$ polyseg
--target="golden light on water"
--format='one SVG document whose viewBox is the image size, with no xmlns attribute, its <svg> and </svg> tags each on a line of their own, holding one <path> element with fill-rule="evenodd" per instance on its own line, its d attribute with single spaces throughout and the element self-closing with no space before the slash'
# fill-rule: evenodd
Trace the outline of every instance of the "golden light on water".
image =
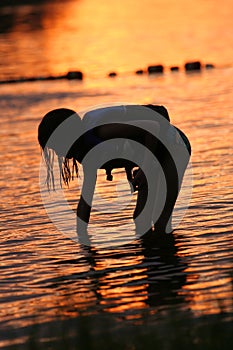
<svg viewBox="0 0 233 350">
<path fill-rule="evenodd" d="M 96 0 L 87 0 L 85 1 L 68 1 L 62 4 L 51 3 L 39 6 L 41 10 L 35 23 L 16 23 L 14 32 L 8 34 L 9 41 L 15 44 L 15 53 L 19 59 L 18 63 L 24 67 L 25 75 L 61 74 L 71 70 L 79 69 L 85 72 L 89 77 L 103 76 L 113 70 L 125 74 L 134 71 L 139 68 L 145 68 L 150 64 L 183 65 L 186 60 L 203 60 L 218 64 L 226 64 L 231 62 L 232 57 L 231 42 L 232 38 L 229 31 L 224 29 L 230 27 L 231 23 L 226 21 L 226 13 L 232 8 L 230 0 L 225 0 L 225 6 L 219 6 L 216 1 L 188 2 L 184 0 L 175 1 L 171 0 L 152 0 L 138 1 L 128 0 L 126 5 L 124 1 L 118 1 L 110 4 L 105 0 L 100 0 L 97 5 Z M 223 45 L 218 33 L 221 33 L 222 39 L 230 43 L 224 47 L 223 57 L 218 55 L 218 51 Z M 40 64 L 36 67 L 32 66 L 35 61 L 34 56 L 40 57 Z M 30 6 L 27 10 L 30 14 Z"/>
<path fill-rule="evenodd" d="M 209 274 L 205 281 L 202 277 L 202 281 L 189 285 L 185 286 L 185 290 L 191 290 L 186 300 L 189 302 L 189 306 L 194 313 L 194 314 L 198 316 L 203 314 L 203 308 L 206 315 L 211 314 L 217 314 L 223 312 L 229 312 L 232 308 L 232 300 L 230 300 L 229 296 L 232 295 L 232 282 L 231 278 L 227 277 L 220 278 L 216 280 L 211 280 L 211 274 Z"/>
<path fill-rule="evenodd" d="M 0 298 L 3 306 L 0 310 L 1 320 L 12 328 L 27 327 L 35 322 L 41 323 L 52 322 L 58 316 L 64 319 L 102 312 L 144 322 L 145 313 L 167 317 L 174 310 L 180 315 L 184 309 L 196 316 L 227 313 L 230 319 L 232 311 L 232 161 L 231 156 L 233 124 L 231 116 L 232 86 L 231 77 L 232 69 L 222 68 L 232 60 L 232 39 L 229 27 L 233 18 L 228 14 L 232 9 L 231 0 L 225 0 L 223 7 L 215 0 L 197 1 L 171 0 L 119 1 L 109 4 L 108 0 L 84 0 L 42 4 L 36 7 L 39 14 L 30 22 L 20 20 L 20 15 L 35 12 L 35 6 L 15 7 L 12 11 L 19 14 L 11 20 L 13 27 L 1 35 L 0 48 L 9 55 L 1 57 L 0 73 L 4 76 L 34 76 L 63 74 L 70 70 L 81 69 L 85 75 L 83 82 L 72 81 L 40 82 L 0 86 L 1 125 L 0 134 L 1 177 L 0 181 L 2 214 Z M 193 190 L 190 206 L 175 234 L 177 251 L 172 252 L 154 248 L 148 250 L 138 242 L 135 247 L 135 228 L 132 218 L 134 202 L 128 203 L 128 184 L 114 173 L 114 183 L 106 182 L 104 171 L 97 186 L 96 201 L 107 211 L 95 210 L 91 219 L 91 232 L 94 243 L 105 242 L 104 246 L 98 246 L 99 250 L 86 253 L 66 235 L 55 227 L 48 217 L 41 201 L 38 179 L 40 159 L 40 151 L 37 141 L 37 127 L 43 115 L 52 109 L 64 106 L 80 111 L 105 103 L 109 104 L 121 101 L 163 104 L 168 108 L 173 123 L 183 130 L 191 140 L 192 148 Z M 187 75 L 183 71 L 173 74 L 167 69 L 164 75 L 152 77 L 147 75 L 139 76 L 132 74 L 136 69 L 158 63 L 183 66 L 184 61 L 198 59 L 216 64 L 217 69 Z M 75 181 L 69 190 L 64 190 L 74 213 L 80 192 Z M 116 239 L 129 238 L 129 245 L 113 247 L 113 234 Z M 121 73 L 116 79 L 105 78 L 108 72 L 113 70 Z M 67 218 L 64 212 L 61 218 L 65 223 Z M 23 332 L 18 339 L 23 340 Z"/>
</svg>

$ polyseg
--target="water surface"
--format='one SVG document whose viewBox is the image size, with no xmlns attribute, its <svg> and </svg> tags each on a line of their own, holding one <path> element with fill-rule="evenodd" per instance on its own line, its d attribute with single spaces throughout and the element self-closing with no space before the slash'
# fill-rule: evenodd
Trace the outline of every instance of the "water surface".
<svg viewBox="0 0 233 350">
<path fill-rule="evenodd" d="M 123 334 L 129 325 L 145 324 L 153 329 L 161 328 L 162 335 L 166 337 L 168 319 L 173 315 L 180 328 L 187 327 L 187 320 L 194 320 L 204 317 L 207 323 L 214 317 L 218 317 L 219 327 L 232 321 L 233 309 L 232 300 L 233 234 L 232 223 L 233 195 L 232 186 L 232 134 L 233 130 L 232 107 L 232 68 L 224 67 L 187 75 L 182 71 L 176 74 L 167 71 L 160 77 L 136 76 L 129 72 L 113 80 L 104 77 L 106 62 L 93 54 L 86 54 L 96 78 L 88 77 L 82 82 L 63 81 L 55 82 L 39 82 L 0 86 L 1 127 L 0 131 L 1 193 L 1 227 L 0 258 L 1 262 L 0 289 L 0 347 L 4 349 L 13 344 L 22 344 L 32 331 L 31 326 L 41 324 L 44 330 L 59 321 L 80 320 L 85 316 L 98 317 L 87 327 L 98 333 L 103 325 L 95 321 L 104 315 L 111 318 L 108 327 L 117 327 L 117 334 Z M 42 203 L 39 186 L 40 150 L 37 143 L 37 126 L 42 116 L 49 110 L 64 106 L 81 112 L 94 106 L 113 102 L 146 103 L 164 104 L 169 110 L 172 122 L 184 131 L 189 137 L 193 148 L 192 161 L 193 181 L 192 196 L 188 211 L 174 234 L 174 244 L 164 248 L 155 243 L 149 248 L 136 238 L 131 217 L 133 202 L 125 210 L 113 211 L 106 215 L 94 210 L 91 223 L 92 238 L 96 244 L 92 249 L 84 249 L 55 227 L 48 217 Z M 115 184 L 122 184 L 122 195 L 129 198 L 123 174 L 117 172 L 114 183 L 105 182 L 104 174 L 100 174 L 99 189 L 96 205 L 105 200 L 105 206 L 115 209 L 114 197 L 119 191 Z M 48 57 L 41 63 L 40 72 L 57 73 L 67 69 L 72 61 L 60 56 L 56 58 L 56 41 L 53 46 L 46 36 L 45 44 L 52 50 L 44 50 L 54 59 L 48 67 Z M 33 37 L 35 46 L 40 45 L 36 35 L 42 40 L 43 25 L 33 33 L 31 29 L 22 41 L 27 48 Z M 67 26 L 65 31 L 61 21 L 53 22 L 54 34 L 58 25 L 64 36 L 70 35 L 73 21 L 64 13 L 63 19 Z M 75 182 L 67 193 L 71 207 L 75 209 L 79 193 L 78 186 Z M 66 13 L 71 5 L 80 11 L 91 12 L 91 1 L 69 2 Z M 133 239 L 126 245 L 112 247 L 113 234 Z M 7 36 L 6 46 L 9 51 L 10 36 L 22 34 L 22 27 L 16 30 L 14 21 L 13 27 L 0 37 Z M 31 55 L 24 52 L 25 63 L 30 74 L 36 74 L 33 55 L 32 66 L 28 65 Z M 38 11 L 38 7 L 16 7 L 14 11 L 23 12 L 19 16 L 20 20 L 27 11 Z M 130 49 L 126 60 L 115 67 L 125 71 L 130 68 Z M 149 62 L 149 56 L 143 53 L 144 61 L 136 56 L 132 66 Z M 176 63 L 192 54 L 191 48 L 187 56 L 176 53 Z M 22 68 L 20 48 L 18 43 L 20 75 L 26 73 Z M 16 77 L 15 65 L 10 62 L 8 71 Z M 228 48 L 221 56 L 222 63 L 228 61 Z M 217 57 L 217 49 L 210 50 L 208 59 Z M 213 6 L 214 2 L 205 1 L 202 10 L 204 14 L 205 6 Z M 39 338 L 46 340 L 50 336 L 40 331 Z M 84 50 L 80 56 L 80 68 L 85 60 Z M 89 41 L 86 50 L 96 49 Z M 45 22 L 52 33 L 50 18 Z M 86 28 L 80 24 L 78 35 Z M 111 10 L 100 1 L 106 12 Z M 129 9 L 126 5 L 124 14 L 128 16 Z M 223 6 L 219 11 L 222 17 L 225 10 Z M 226 46 L 228 33 L 223 33 Z M 100 69 L 95 69 L 94 56 Z M 58 4 L 57 9 L 63 9 L 64 5 Z M 201 42 L 197 52 L 202 52 Z M 166 46 L 167 54 L 171 50 Z M 55 64 L 55 60 L 64 62 Z M 172 63 L 167 59 L 166 64 Z"/>
</svg>

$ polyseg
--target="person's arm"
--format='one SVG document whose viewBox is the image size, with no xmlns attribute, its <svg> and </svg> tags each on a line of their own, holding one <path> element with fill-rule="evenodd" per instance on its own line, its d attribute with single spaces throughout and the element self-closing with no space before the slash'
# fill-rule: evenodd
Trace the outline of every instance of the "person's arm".
<svg viewBox="0 0 233 350">
<path fill-rule="evenodd" d="M 160 127 L 158 121 L 148 120 L 134 120 L 127 123 L 127 121 L 115 124 L 106 124 L 98 127 L 97 132 L 98 136 L 104 140 L 115 138 L 119 138 L 132 139 L 136 141 L 141 143 L 146 149 L 145 150 L 143 162 L 143 168 L 146 172 L 150 171 L 151 163 L 154 157 L 152 153 L 156 147 L 156 143 L 154 137 L 159 135 Z M 146 179 L 142 171 L 143 170 L 139 170 L 135 178 L 132 182 L 134 188 L 144 184 Z"/>
<path fill-rule="evenodd" d="M 136 121 L 135 124 L 138 122 L 138 126 L 147 128 L 143 130 L 150 130 L 150 132 L 145 132 L 144 137 L 143 144 L 145 148 L 144 156 L 141 168 L 137 171 L 135 173 L 134 179 L 133 179 L 132 184 L 136 190 L 139 187 L 144 186 L 147 180 L 143 170 L 148 174 L 151 171 L 152 167 L 152 163 L 155 157 L 153 153 L 155 152 L 157 145 L 156 140 L 155 142 L 154 136 L 158 137 L 160 129 L 158 122 L 152 121 Z"/>
<path fill-rule="evenodd" d="M 92 204 L 96 181 L 97 171 L 93 171 L 93 169 L 88 169 L 87 167 L 83 167 L 84 174 L 84 178 L 83 182 L 82 191 L 79 203 L 77 209 L 77 231 L 80 242 L 86 245 L 89 245 L 89 238 L 86 231 L 89 222 Z"/>
</svg>

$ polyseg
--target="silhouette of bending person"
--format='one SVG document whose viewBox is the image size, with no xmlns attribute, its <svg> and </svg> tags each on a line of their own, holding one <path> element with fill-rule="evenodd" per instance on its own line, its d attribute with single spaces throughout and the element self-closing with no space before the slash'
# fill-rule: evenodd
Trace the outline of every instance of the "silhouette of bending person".
<svg viewBox="0 0 233 350">
<path fill-rule="evenodd" d="M 96 109 L 86 113 L 82 119 L 75 111 L 64 108 L 52 110 L 44 116 L 38 128 L 38 140 L 42 149 L 47 169 L 47 184 L 49 189 L 54 186 L 53 163 L 55 153 L 59 163 L 61 179 L 67 186 L 74 175 L 78 173 L 78 167 L 80 163 L 83 168 L 84 178 L 81 197 L 77 209 L 77 230 L 85 230 L 89 221 L 98 168 L 106 170 L 107 180 L 112 180 L 111 170 L 115 168 L 125 168 L 127 178 L 133 191 L 138 191 L 137 202 L 133 217 L 138 231 L 154 230 L 161 233 L 168 233 L 172 232 L 171 222 L 172 214 L 180 189 L 184 173 L 187 167 L 191 153 L 191 147 L 188 139 L 182 131 L 172 125 L 166 107 L 154 105 L 123 105 Z"/>
</svg>

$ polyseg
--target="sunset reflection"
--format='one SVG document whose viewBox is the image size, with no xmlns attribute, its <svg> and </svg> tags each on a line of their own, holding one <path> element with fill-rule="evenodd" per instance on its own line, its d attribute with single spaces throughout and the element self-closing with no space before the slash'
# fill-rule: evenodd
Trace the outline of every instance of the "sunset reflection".
<svg viewBox="0 0 233 350">
<path fill-rule="evenodd" d="M 233 294 L 232 287 L 232 279 L 230 278 L 224 277 L 214 281 L 208 281 L 196 283 L 194 285 L 186 286 L 183 288 L 190 291 L 186 299 L 189 303 L 189 306 L 196 316 L 223 313 L 221 312 L 227 313 L 231 311 L 233 306 L 232 299 Z"/>
<path fill-rule="evenodd" d="M 220 7 L 213 2 L 189 2 L 182 0 L 176 3 L 169 0 L 161 0 L 155 1 L 147 0 L 143 2 L 128 0 L 128 7 L 121 1 L 112 3 L 109 7 L 106 0 L 100 0 L 96 7 L 96 0 L 83 1 L 51 2 L 40 4 L 37 8 L 29 6 L 2 10 L 2 15 L 6 25 L 2 27 L 2 33 L 4 33 L 6 49 L 12 47 L 17 55 L 17 61 L 14 65 L 15 56 L 6 57 L 14 68 L 11 74 L 17 75 L 19 69 L 27 76 L 33 75 L 37 76 L 50 74 L 55 75 L 63 74 L 70 70 L 79 69 L 91 77 L 104 76 L 112 70 L 126 74 L 140 68 L 146 68 L 149 64 L 182 65 L 187 60 L 206 60 L 222 64 L 218 51 L 222 43 L 218 42 L 211 44 L 213 38 L 218 38 L 220 28 L 230 24 L 225 22 L 227 5 Z M 225 62 L 231 62 L 231 52 L 230 47 L 225 47 Z M 229 35 L 227 31 L 221 35 Z"/>
<path fill-rule="evenodd" d="M 188 347 L 192 343 L 206 349 L 229 339 L 225 334 L 230 328 L 233 312 L 232 239 L 232 144 L 233 126 L 231 114 L 232 100 L 232 1 L 226 0 L 221 4 L 216 0 L 196 1 L 178 0 L 128 0 L 111 2 L 107 0 L 35 1 L 29 5 L 0 5 L 0 95 L 1 121 L 0 135 L 1 193 L 0 213 L 1 217 L 0 264 L 0 348 L 7 349 L 20 345 L 19 350 L 33 348 L 31 336 L 44 342 L 64 335 L 70 344 L 79 344 L 80 338 L 90 337 L 90 343 L 104 349 L 92 338 L 93 334 L 100 334 L 101 339 L 114 339 L 111 330 L 116 329 L 117 338 L 126 335 L 125 349 L 137 349 L 137 343 L 129 343 L 128 325 L 132 326 L 132 339 L 138 335 L 135 325 L 142 325 L 142 336 L 149 329 L 143 341 L 155 336 L 155 346 L 160 347 L 160 338 L 167 349 Z M 135 224 L 132 218 L 137 194 L 132 195 L 123 169 L 113 171 L 113 182 L 106 181 L 105 171 L 99 172 L 88 231 L 90 246 L 80 245 L 76 222 L 76 210 L 81 190 L 82 174 L 67 188 L 56 188 L 55 192 L 47 192 L 48 202 L 43 201 L 41 195 L 44 189 L 39 180 L 41 152 L 38 142 L 37 129 L 42 117 L 53 109 L 64 107 L 73 109 L 82 115 L 91 109 L 116 103 L 149 104 L 164 105 L 169 111 L 172 123 L 189 135 L 193 151 L 190 165 L 193 175 L 192 196 L 188 205 L 181 200 L 174 213 L 175 221 L 184 208 L 185 214 L 172 235 L 161 236 L 159 231 L 148 237 L 136 237 Z M 24 77 L 54 77 L 72 70 L 83 71 L 84 80 L 40 80 L 9 83 L 8 79 Z M 205 69 L 186 75 L 184 63 L 189 60 L 214 63 L 215 69 Z M 136 69 L 145 69 L 151 64 L 164 64 L 164 75 L 135 74 Z M 48 216 L 51 207 L 57 219 L 72 232 L 72 237 Z M 62 191 L 73 219 L 68 216 L 63 204 L 57 198 Z M 34 349 L 60 348 L 40 342 Z M 170 65 L 179 65 L 180 71 L 170 72 Z M 108 78 L 109 71 L 118 73 L 115 78 Z M 115 350 L 109 342 L 105 348 Z M 49 335 L 51 326 L 56 331 Z M 187 342 L 177 347 L 184 338 Z M 105 324 L 98 321 L 105 317 Z M 207 325 L 203 334 L 203 322 Z M 73 320 L 73 329 L 68 328 Z"/>
</svg>

